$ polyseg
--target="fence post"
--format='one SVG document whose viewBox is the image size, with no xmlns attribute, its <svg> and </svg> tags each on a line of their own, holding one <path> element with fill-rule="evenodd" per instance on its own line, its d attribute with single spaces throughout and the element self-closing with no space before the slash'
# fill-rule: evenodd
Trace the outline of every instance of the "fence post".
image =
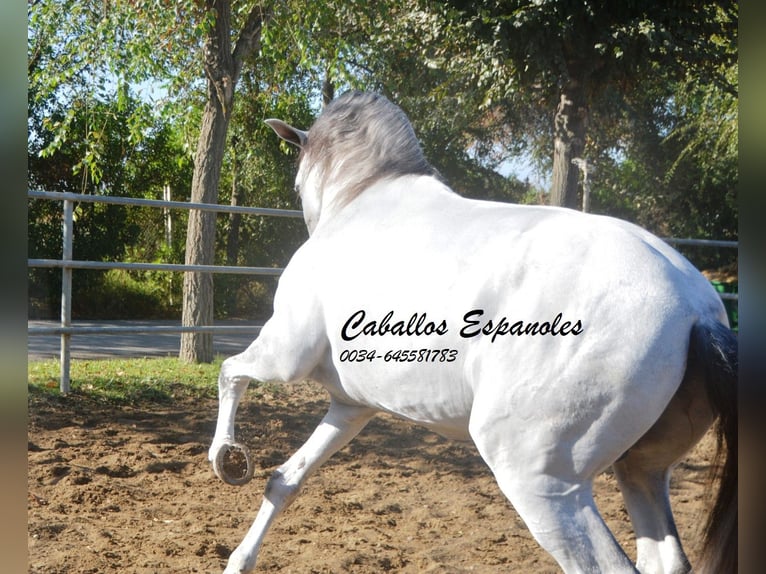
<svg viewBox="0 0 766 574">
<path fill-rule="evenodd" d="M 62 268 L 61 322 L 62 327 L 67 328 L 71 326 L 72 267 L 66 265 L 67 261 L 71 263 L 73 256 L 73 201 L 66 198 L 63 202 L 63 250 L 62 259 L 65 264 Z M 60 393 L 65 394 L 70 393 L 70 366 L 71 352 L 70 345 L 71 333 L 62 333 L 60 351 Z"/>
</svg>

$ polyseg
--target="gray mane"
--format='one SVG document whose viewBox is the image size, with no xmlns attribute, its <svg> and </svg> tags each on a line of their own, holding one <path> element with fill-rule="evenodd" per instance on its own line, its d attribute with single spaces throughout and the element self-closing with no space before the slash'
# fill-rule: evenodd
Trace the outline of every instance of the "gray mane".
<svg viewBox="0 0 766 574">
<path fill-rule="evenodd" d="M 377 181 L 408 175 L 437 175 L 436 171 L 425 159 L 411 124 L 401 109 L 379 94 L 350 91 L 329 103 L 309 130 L 307 143 L 301 154 L 302 167 L 308 171 L 317 170 L 322 191 L 329 184 L 342 184 L 336 199 L 344 206 Z"/>
</svg>

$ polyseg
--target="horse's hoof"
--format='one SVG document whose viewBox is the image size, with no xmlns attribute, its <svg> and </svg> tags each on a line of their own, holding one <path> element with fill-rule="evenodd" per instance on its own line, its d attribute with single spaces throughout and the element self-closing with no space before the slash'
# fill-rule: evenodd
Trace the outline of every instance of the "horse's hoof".
<svg viewBox="0 0 766 574">
<path fill-rule="evenodd" d="M 239 443 L 223 444 L 218 450 L 213 460 L 213 468 L 216 475 L 227 484 L 238 486 L 248 483 L 253 477 L 254 470 L 249 450 L 244 444 Z"/>
</svg>

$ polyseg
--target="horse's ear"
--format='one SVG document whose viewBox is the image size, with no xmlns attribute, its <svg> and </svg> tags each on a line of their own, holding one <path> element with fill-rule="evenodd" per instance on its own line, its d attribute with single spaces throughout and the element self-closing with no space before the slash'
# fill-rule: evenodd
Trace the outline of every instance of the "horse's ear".
<svg viewBox="0 0 766 574">
<path fill-rule="evenodd" d="M 282 121 L 277 119 L 266 119 L 265 123 L 270 126 L 279 137 L 285 141 L 298 147 L 302 148 L 306 145 L 308 138 L 307 132 L 297 129 Z"/>
</svg>

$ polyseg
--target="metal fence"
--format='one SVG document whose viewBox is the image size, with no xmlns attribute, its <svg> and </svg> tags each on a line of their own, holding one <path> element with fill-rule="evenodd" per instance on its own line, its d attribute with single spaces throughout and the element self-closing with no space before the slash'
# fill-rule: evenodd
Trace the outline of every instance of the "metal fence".
<svg viewBox="0 0 766 574">
<path fill-rule="evenodd" d="M 134 263 L 73 260 L 73 242 L 74 202 L 81 202 L 114 204 L 168 209 L 180 209 L 259 216 L 302 218 L 302 211 L 170 201 L 38 191 L 28 191 L 28 198 L 63 202 L 63 245 L 62 258 L 57 260 L 45 259 L 28 259 L 28 267 L 62 268 L 61 309 L 61 321 L 58 327 L 28 327 L 28 335 L 60 335 L 60 391 L 65 394 L 70 391 L 71 338 L 73 334 L 85 334 L 94 332 L 93 327 L 74 327 L 71 322 L 72 287 L 72 269 L 90 269 L 97 270 L 120 269 L 184 272 L 199 272 L 277 276 L 282 273 L 283 268 L 151 263 Z M 149 326 L 98 328 L 94 329 L 104 334 L 127 333 L 170 333 L 199 332 L 222 333 L 253 332 L 252 326 L 217 326 L 213 325 L 199 326 L 180 326 Z"/>
<path fill-rule="evenodd" d="M 60 389 L 62 393 L 70 392 L 71 336 L 75 334 L 90 334 L 94 332 L 106 334 L 131 333 L 173 333 L 196 332 L 227 333 L 252 332 L 253 326 L 180 326 L 77 327 L 71 324 L 72 282 L 72 269 L 108 270 L 115 269 L 146 270 L 176 272 L 198 272 L 276 276 L 282 274 L 283 268 L 151 263 L 134 263 L 73 260 L 73 215 L 75 202 L 101 203 L 171 209 L 199 210 L 220 213 L 236 213 L 244 215 L 296 218 L 302 218 L 302 211 L 159 200 L 38 191 L 28 191 L 28 197 L 32 199 L 63 201 L 63 250 L 61 259 L 28 259 L 28 267 L 62 269 L 61 316 L 60 326 L 54 327 L 28 327 L 28 335 L 60 335 Z M 724 248 L 738 248 L 738 241 L 665 238 L 668 243 L 681 246 L 700 246 Z M 738 293 L 718 293 L 725 300 L 738 300 Z"/>
</svg>

